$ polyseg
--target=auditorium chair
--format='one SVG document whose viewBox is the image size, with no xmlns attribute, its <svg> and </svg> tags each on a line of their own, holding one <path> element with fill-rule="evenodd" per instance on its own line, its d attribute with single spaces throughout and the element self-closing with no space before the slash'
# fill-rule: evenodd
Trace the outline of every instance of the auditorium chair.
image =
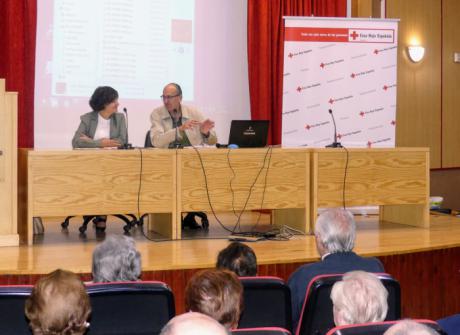
<svg viewBox="0 0 460 335">
<path fill-rule="evenodd" d="M 175 314 L 175 309 L 173 293 L 165 283 L 157 281 L 141 281 L 137 282 L 120 282 L 88 284 L 87 291 L 90 297 L 92 311 L 90 319 L 90 328 L 86 335 L 95 335 L 110 334 L 114 335 L 121 334 L 139 335 L 148 334 L 159 334 L 162 328 Z"/>
<path fill-rule="evenodd" d="M 25 315 L 25 301 L 30 296 L 33 286 L 31 285 L 19 285 L 15 286 L 0 286 L 0 334 L 28 335 L 32 334 L 29 328 L 28 321 Z"/>
<path fill-rule="evenodd" d="M 291 335 L 291 333 L 287 330 L 283 328 L 275 327 L 258 327 L 256 328 L 243 328 L 235 329 L 231 330 L 231 333 L 237 335 Z"/>
<path fill-rule="evenodd" d="M 342 280 L 343 274 L 330 274 L 328 275 L 322 275 L 314 277 L 308 285 L 300 318 L 296 331 L 296 335 L 323 335 L 335 326 L 333 315 L 333 306 L 330 294 L 334 283 Z M 401 298 L 399 282 L 393 278 L 389 274 L 381 273 L 375 273 L 388 291 L 388 312 L 385 321 L 399 320 L 401 316 Z"/>
<path fill-rule="evenodd" d="M 341 326 L 335 327 L 328 331 L 326 335 L 383 335 L 385 331 L 393 325 L 399 321 L 386 321 L 384 322 L 379 322 L 362 324 L 350 325 Z M 416 322 L 421 323 L 431 328 L 436 331 L 441 335 L 447 335 L 442 329 L 435 321 L 427 320 L 415 320 Z"/>
<path fill-rule="evenodd" d="M 281 278 L 265 276 L 257 276 L 255 277 L 241 277 L 239 278 L 243 286 L 244 306 L 240 319 L 238 328 L 271 327 L 280 327 L 291 331 L 292 327 L 291 296 L 290 289 Z"/>
</svg>

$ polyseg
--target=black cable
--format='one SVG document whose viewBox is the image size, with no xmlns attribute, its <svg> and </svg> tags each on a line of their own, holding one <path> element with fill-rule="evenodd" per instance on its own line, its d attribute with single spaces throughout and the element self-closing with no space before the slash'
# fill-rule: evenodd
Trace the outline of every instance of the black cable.
<svg viewBox="0 0 460 335">
<path fill-rule="evenodd" d="M 139 184 L 137 198 L 137 211 L 138 217 L 140 220 L 141 215 L 140 210 L 140 197 L 142 185 L 143 164 L 143 153 L 142 148 L 137 148 L 139 149 L 140 157 L 140 163 L 139 180 Z"/>
<path fill-rule="evenodd" d="M 346 197 L 345 193 L 346 185 L 346 180 L 348 168 L 349 158 L 349 153 L 348 149 L 344 146 L 342 146 L 346 153 L 346 162 L 344 171 L 343 188 L 342 201 L 343 199 L 343 208 L 346 209 Z"/>
<path fill-rule="evenodd" d="M 234 203 L 235 196 L 233 188 L 233 181 L 236 177 L 236 175 L 230 160 L 230 154 L 231 150 L 229 149 L 227 150 L 227 154 L 226 156 L 228 165 L 232 172 L 232 178 L 230 179 L 230 183 L 229 183 L 232 196 L 232 210 L 235 217 L 238 217 L 238 213 L 237 215 L 235 208 Z"/>
<path fill-rule="evenodd" d="M 238 227 L 240 227 L 240 223 L 241 217 L 244 212 L 246 209 L 248 203 L 253 191 L 255 184 L 256 184 L 259 177 L 265 167 L 265 165 L 268 153 L 271 152 L 271 146 L 269 146 L 266 151 L 264 157 L 263 163 L 262 166 L 256 176 L 254 180 L 254 181 L 250 187 L 245 203 L 238 217 L 238 219 L 233 229 L 232 234 L 235 234 L 237 226 Z"/>
<path fill-rule="evenodd" d="M 272 147 L 270 147 L 270 153 L 267 167 L 264 180 L 264 185 L 262 193 L 262 198 L 260 208 L 262 211 L 263 207 L 264 201 L 267 184 L 267 179 L 268 173 L 270 166 L 271 159 L 272 153 Z M 260 221 L 261 215 L 261 211 L 258 212 L 258 217 L 256 221 L 256 223 L 252 229 L 254 231 L 255 229 L 258 225 Z"/>
<path fill-rule="evenodd" d="M 231 233 L 233 231 L 228 228 L 221 222 L 217 216 L 211 201 L 209 193 L 207 176 L 203 161 L 201 155 L 199 151 L 196 147 L 192 145 L 192 147 L 195 151 L 196 152 L 199 159 L 203 174 L 205 183 L 205 187 L 208 203 L 210 207 L 212 213 L 214 217 L 221 227 L 225 230 Z"/>
</svg>

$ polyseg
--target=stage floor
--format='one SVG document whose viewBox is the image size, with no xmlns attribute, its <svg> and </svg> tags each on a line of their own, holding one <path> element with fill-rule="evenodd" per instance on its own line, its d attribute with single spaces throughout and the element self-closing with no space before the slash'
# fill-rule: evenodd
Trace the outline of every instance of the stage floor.
<svg viewBox="0 0 460 335">
<path fill-rule="evenodd" d="M 33 246 L 1 247 L 0 275 L 45 274 L 57 268 L 64 268 L 79 273 L 90 273 L 92 252 L 97 243 L 110 234 L 122 234 L 123 223 L 116 218 L 110 217 L 106 234 L 98 235 L 90 224 L 86 236 L 80 236 L 78 229 L 82 218 L 73 218 L 67 232 L 61 230 L 61 218 L 45 219 L 45 234 L 36 236 Z M 431 214 L 431 229 L 425 229 L 379 221 L 377 216 L 357 217 L 357 237 L 355 250 L 358 254 L 366 256 L 384 256 L 442 249 L 460 246 L 460 218 L 446 215 Z M 144 237 L 139 227 L 135 228 L 132 233 L 142 257 L 143 271 L 151 271 L 208 268 L 214 266 L 218 252 L 229 243 L 227 238 L 227 234 L 210 214 L 210 233 L 199 231 L 183 232 L 190 240 L 153 242 Z M 310 262 L 319 260 L 313 236 L 296 235 L 285 241 L 258 241 L 249 243 L 256 253 L 259 264 L 281 264 Z M 258 213 L 249 212 L 244 215 L 241 222 L 242 229 L 251 229 L 258 218 Z M 236 220 L 233 213 L 219 213 L 219 218 L 231 228 Z M 265 230 L 270 229 L 268 214 L 262 214 L 256 230 Z"/>
</svg>

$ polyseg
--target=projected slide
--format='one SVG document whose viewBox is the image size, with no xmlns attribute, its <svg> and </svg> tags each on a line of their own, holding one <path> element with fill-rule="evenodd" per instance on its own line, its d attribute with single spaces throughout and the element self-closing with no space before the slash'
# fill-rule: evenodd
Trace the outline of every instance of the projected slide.
<svg viewBox="0 0 460 335">
<path fill-rule="evenodd" d="M 227 143 L 229 126 L 232 119 L 250 119 L 247 61 L 247 0 L 37 0 L 37 22 L 35 80 L 34 148 L 71 148 L 71 140 L 80 122 L 80 116 L 92 110 L 87 101 L 98 86 L 111 86 L 119 92 L 119 112 L 126 108 L 129 116 L 128 129 L 130 142 L 136 146 L 144 146 L 146 133 L 150 128 L 150 115 L 155 108 L 164 104 L 160 98 L 164 86 L 173 81 L 182 87 L 184 104 L 198 108 L 205 116 L 215 121 L 216 129 L 220 143 Z"/>
<path fill-rule="evenodd" d="M 186 99 L 193 100 L 194 47 L 193 29 L 194 21 L 194 1 L 166 0 L 81 0 L 77 2 L 73 0 L 54 1 L 53 18 L 54 24 L 52 66 L 52 94 L 58 96 L 87 96 L 96 86 L 106 84 L 117 87 L 122 97 L 130 99 L 155 99 L 163 88 L 166 78 L 174 78 L 184 86 L 189 88 L 184 93 Z"/>
</svg>

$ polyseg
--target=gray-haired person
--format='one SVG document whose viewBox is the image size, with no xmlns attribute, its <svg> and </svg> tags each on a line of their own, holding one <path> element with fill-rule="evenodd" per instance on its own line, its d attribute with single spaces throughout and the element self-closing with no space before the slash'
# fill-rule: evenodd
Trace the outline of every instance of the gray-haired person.
<svg viewBox="0 0 460 335">
<path fill-rule="evenodd" d="M 438 335 L 439 333 L 433 329 L 425 325 L 416 322 L 412 320 L 402 320 L 397 323 L 389 328 L 383 335 Z"/>
<path fill-rule="evenodd" d="M 333 302 L 333 309 L 334 321 L 336 326 L 367 323 L 384 321 L 388 310 L 388 292 L 380 280 L 375 274 L 362 271 L 352 271 L 345 274 L 341 281 L 335 283 L 332 289 L 330 297 Z"/>
<path fill-rule="evenodd" d="M 96 247 L 93 253 L 92 270 L 93 282 L 105 282 L 128 281 L 134 281 L 139 280 L 142 272 L 141 265 L 141 255 L 136 249 L 134 240 L 130 237 L 124 236 L 117 236 L 113 235 L 108 237 L 100 244 Z"/>
<path fill-rule="evenodd" d="M 229 335 L 230 333 L 225 327 L 218 322 L 212 318 L 206 315 L 200 313 L 194 312 L 189 312 L 177 316 L 171 319 L 167 324 L 161 331 L 160 335 Z"/>
<path fill-rule="evenodd" d="M 383 266 L 379 260 L 375 258 L 364 258 L 357 255 L 353 251 L 356 234 L 356 226 L 353 215 L 348 211 L 341 208 L 329 209 L 318 216 L 315 227 L 315 240 L 318 253 L 321 258 L 319 262 L 304 265 L 297 269 L 290 277 L 287 284 L 291 288 L 293 324 L 295 330 L 296 329 L 300 316 L 308 284 L 315 276 L 327 274 L 345 273 L 350 271 L 359 270 L 370 272 L 384 272 Z"/>
</svg>

